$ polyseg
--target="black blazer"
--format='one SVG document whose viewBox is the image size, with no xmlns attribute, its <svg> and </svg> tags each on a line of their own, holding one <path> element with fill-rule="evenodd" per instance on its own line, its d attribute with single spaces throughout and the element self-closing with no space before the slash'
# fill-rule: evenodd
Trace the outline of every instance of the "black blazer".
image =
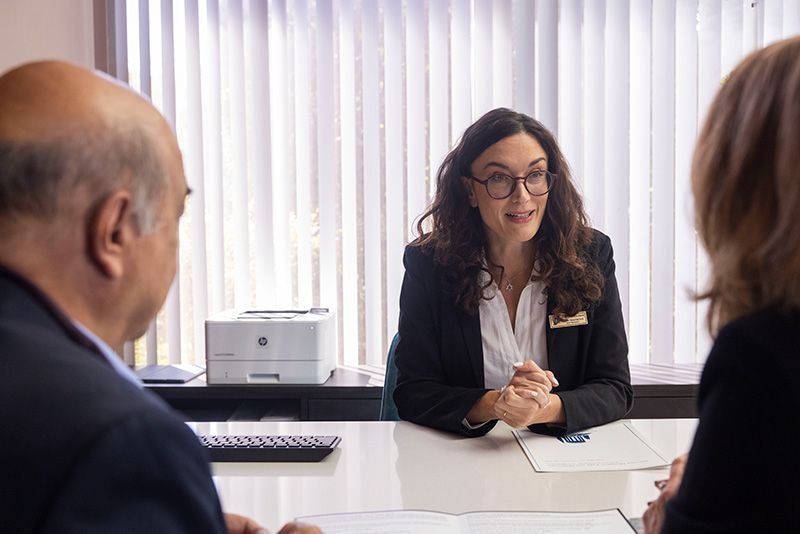
<svg viewBox="0 0 800 534">
<path fill-rule="evenodd" d="M 797 457 L 800 450 L 800 427 L 797 422 L 800 411 L 800 311 L 766 310 L 736 319 L 720 330 L 704 367 L 698 394 L 699 421 L 678 495 L 667 504 L 662 533 L 800 533 L 800 515 L 796 509 L 800 500 L 800 462 Z"/>
<path fill-rule="evenodd" d="M 225 532 L 224 520 L 205 454 L 192 431 L 159 399 L 121 378 L 92 344 L 35 287 L 4 269 L 0 269 L 0 464 L 2 496 L 0 500 L 0 531 L 17 533 L 40 532 Z"/>
<path fill-rule="evenodd" d="M 480 436 L 490 431 L 495 421 L 471 431 L 463 428 L 462 421 L 471 408 L 485 393 L 482 342 L 479 314 L 471 315 L 456 307 L 451 296 L 443 290 L 443 280 L 430 252 L 417 247 L 407 246 L 404 255 L 405 274 L 400 296 L 399 341 L 396 352 L 398 380 L 394 396 L 400 417 L 413 422 L 470 436 Z M 560 396 L 566 413 L 566 428 L 532 424 L 531 431 L 554 434 L 570 432 L 619 419 L 631 409 L 633 397 L 627 358 L 627 345 L 616 279 L 612 246 L 607 236 L 595 230 L 590 250 L 606 280 L 602 300 L 588 311 L 588 325 L 546 330 L 549 366 L 561 384 L 552 391 Z M 548 314 L 552 312 L 553 303 L 548 301 Z"/>
</svg>

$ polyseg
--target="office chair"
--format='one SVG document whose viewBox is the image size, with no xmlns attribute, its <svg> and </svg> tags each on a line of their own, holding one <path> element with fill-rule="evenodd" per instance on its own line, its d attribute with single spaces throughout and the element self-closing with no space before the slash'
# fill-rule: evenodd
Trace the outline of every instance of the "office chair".
<svg viewBox="0 0 800 534">
<path fill-rule="evenodd" d="M 395 403 L 393 399 L 393 393 L 396 385 L 397 377 L 397 369 L 394 363 L 394 358 L 397 345 L 399 341 L 399 333 L 394 336 L 390 346 L 387 358 L 385 376 L 383 388 L 380 415 L 380 421 L 398 421 L 400 420 Z"/>
</svg>

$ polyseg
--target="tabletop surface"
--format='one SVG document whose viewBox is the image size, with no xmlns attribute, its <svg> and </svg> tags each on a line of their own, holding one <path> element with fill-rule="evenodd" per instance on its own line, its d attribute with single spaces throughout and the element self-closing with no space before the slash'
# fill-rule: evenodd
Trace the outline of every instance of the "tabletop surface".
<svg viewBox="0 0 800 534">
<path fill-rule="evenodd" d="M 200 434 L 300 434 L 339 435 L 343 439 L 337 450 L 320 463 L 218 463 L 211 465 L 224 510 L 252 517 L 273 530 L 295 517 L 318 514 L 399 509 L 421 509 L 457 513 L 482 510 L 572 511 L 618 508 L 628 517 L 640 517 L 649 501 L 657 495 L 653 482 L 667 476 L 667 468 L 622 472 L 536 473 L 507 425 L 499 424 L 487 436 L 469 439 L 404 422 L 239 422 L 235 423 L 194 423 L 190 425 Z M 633 420 L 633 425 L 669 459 L 688 450 L 697 424 L 694 419 Z"/>
</svg>

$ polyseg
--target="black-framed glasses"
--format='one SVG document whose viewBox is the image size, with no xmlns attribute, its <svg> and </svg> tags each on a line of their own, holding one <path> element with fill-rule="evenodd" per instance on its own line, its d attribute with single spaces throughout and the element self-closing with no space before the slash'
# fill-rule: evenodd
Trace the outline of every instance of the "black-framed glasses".
<svg viewBox="0 0 800 534">
<path fill-rule="evenodd" d="M 533 196 L 543 196 L 549 192 L 557 175 L 553 174 L 548 171 L 540 170 L 536 170 L 526 176 L 522 177 L 514 177 L 500 173 L 496 173 L 485 179 L 480 179 L 474 176 L 469 176 L 469 178 L 485 186 L 489 196 L 494 199 L 504 199 L 509 197 L 514 193 L 518 181 L 522 181 L 529 194 Z"/>
</svg>

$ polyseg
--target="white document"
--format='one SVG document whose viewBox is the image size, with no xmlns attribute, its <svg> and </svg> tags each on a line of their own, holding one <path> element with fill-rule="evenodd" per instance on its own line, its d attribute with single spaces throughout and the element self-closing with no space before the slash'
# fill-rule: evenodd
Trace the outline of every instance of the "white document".
<svg viewBox="0 0 800 534">
<path fill-rule="evenodd" d="M 563 534 L 570 533 L 593 534 L 616 534 L 635 531 L 618 509 L 583 512 L 474 512 L 455 514 L 427 511 L 408 510 L 350 513 L 311 516 L 296 518 L 301 521 L 319 526 L 325 534 L 489 534 L 513 532 L 517 534 Z"/>
<path fill-rule="evenodd" d="M 631 423 L 619 421 L 561 437 L 556 437 L 534 434 L 527 431 L 512 431 L 536 471 L 545 472 L 613 471 L 642 469 L 667 466 L 671 462 L 640 434 Z"/>
</svg>

